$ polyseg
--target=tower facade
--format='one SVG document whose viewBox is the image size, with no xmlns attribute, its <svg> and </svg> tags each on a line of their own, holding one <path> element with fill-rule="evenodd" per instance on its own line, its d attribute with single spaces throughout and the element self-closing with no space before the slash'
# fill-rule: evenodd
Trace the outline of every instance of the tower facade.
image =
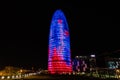
<svg viewBox="0 0 120 80">
<path fill-rule="evenodd" d="M 69 32 L 68 25 L 66 21 L 66 19 L 63 12 L 61 10 L 57 10 L 53 15 L 50 27 L 49 41 L 48 52 L 48 69 L 49 73 L 53 74 L 58 73 L 56 74 L 68 73 L 72 72 L 71 58 L 70 45 L 70 37 Z"/>
</svg>

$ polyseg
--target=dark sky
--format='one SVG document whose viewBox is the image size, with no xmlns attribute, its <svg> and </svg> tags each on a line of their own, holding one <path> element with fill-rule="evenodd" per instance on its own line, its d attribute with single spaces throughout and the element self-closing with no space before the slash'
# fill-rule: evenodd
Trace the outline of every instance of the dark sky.
<svg viewBox="0 0 120 80">
<path fill-rule="evenodd" d="M 120 26 L 119 21 L 119 14 L 117 8 L 113 7 L 107 7 L 111 5 L 109 3 L 97 2 L 95 5 L 94 3 L 89 1 L 90 2 L 79 0 L 69 1 L 55 0 L 51 0 L 47 1 L 47 0 L 43 2 L 37 1 L 23 1 L 25 2 L 20 1 L 14 2 L 15 1 L 3 2 L 6 4 L 2 6 L 3 8 L 2 26 L 0 30 L 1 34 L 0 51 L 1 54 L 0 59 L 0 66 L 4 66 L 8 65 L 24 67 L 27 68 L 27 67 L 31 68 L 32 66 L 35 67 L 41 67 L 47 69 L 48 39 L 50 24 L 52 17 L 52 16 L 55 11 L 55 10 L 60 9 L 64 12 L 65 16 L 66 16 L 70 31 L 71 48 L 72 54 L 71 52 L 72 58 L 76 55 L 88 55 L 92 53 L 94 53 L 97 55 L 99 55 L 106 51 L 112 51 L 120 49 L 120 41 L 119 36 L 120 32 L 119 27 Z"/>
</svg>

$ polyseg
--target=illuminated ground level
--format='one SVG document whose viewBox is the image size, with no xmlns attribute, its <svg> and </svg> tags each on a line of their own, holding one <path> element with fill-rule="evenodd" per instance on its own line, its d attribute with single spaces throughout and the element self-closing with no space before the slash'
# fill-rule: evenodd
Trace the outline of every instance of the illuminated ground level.
<svg viewBox="0 0 120 80">
<path fill-rule="evenodd" d="M 107 79 L 109 78 L 104 78 L 92 77 L 88 76 L 90 77 L 86 76 L 74 75 L 34 75 L 36 76 L 32 76 L 24 78 L 23 80 L 25 79 L 26 80 L 30 79 L 35 80 L 39 80 L 37 79 L 42 80 L 108 80 L 111 78 Z M 113 80 L 117 80 L 119 79 L 113 78 L 110 79 Z"/>
<path fill-rule="evenodd" d="M 29 74 L 25 74 L 22 76 L 18 75 L 20 76 L 17 75 L 13 77 L 15 78 L 12 77 L 14 76 L 8 76 L 10 77 L 6 76 L 0 76 L 1 79 L 0 80 L 2 79 L 3 80 L 11 80 L 15 79 L 16 80 L 16 79 L 19 80 L 32 80 L 30 79 L 35 80 L 119 80 L 120 78 L 119 76 L 113 75 L 101 74 L 103 75 L 93 74 L 92 75 L 89 73 L 85 74 L 81 73 L 65 74 L 59 75 L 58 74 L 54 75 L 39 73 L 40 74 L 36 73 L 27 73 Z"/>
<path fill-rule="evenodd" d="M 97 68 L 93 71 L 89 72 L 84 73 L 86 72 L 73 72 L 68 74 L 64 73 L 65 74 L 61 74 L 57 75 L 59 74 L 55 74 L 53 75 L 48 73 L 48 70 L 42 70 L 34 72 L 30 72 L 28 71 L 23 73 L 23 69 L 21 73 L 21 69 L 17 69 L 17 71 L 15 70 L 14 72 L 14 68 L 8 67 L 6 68 L 4 68 L 6 69 L 1 71 L 0 80 L 3 79 L 1 80 L 6 80 L 10 79 L 9 80 L 13 79 L 17 80 L 15 79 L 20 80 L 31 80 L 29 79 L 36 80 L 54 80 L 52 79 L 57 80 L 110 80 L 108 79 L 113 80 L 119 80 L 120 78 L 120 69 L 116 69 L 112 70 L 114 69 L 101 68 Z M 10 74 L 9 72 L 9 75 L 4 72 L 8 71 L 8 69 L 11 69 L 10 73 L 11 72 Z M 15 72 L 19 72 L 15 74 L 12 73 Z"/>
</svg>

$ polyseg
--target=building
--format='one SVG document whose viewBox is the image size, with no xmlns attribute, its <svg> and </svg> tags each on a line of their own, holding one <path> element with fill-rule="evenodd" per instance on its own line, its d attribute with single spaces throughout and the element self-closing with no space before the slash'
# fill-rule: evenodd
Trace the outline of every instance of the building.
<svg viewBox="0 0 120 80">
<path fill-rule="evenodd" d="M 120 69 L 120 50 L 115 50 L 117 51 L 109 52 L 105 55 L 104 56 L 106 67 L 106 68 L 113 69 Z"/>
<path fill-rule="evenodd" d="M 109 57 L 105 57 L 106 67 L 110 69 L 120 69 L 120 58 Z"/>
<path fill-rule="evenodd" d="M 73 71 L 78 72 L 86 72 L 88 68 L 89 63 L 88 62 L 89 60 L 87 56 L 75 56 L 75 57 L 72 61 Z"/>
<path fill-rule="evenodd" d="M 93 53 L 91 56 L 90 54 L 89 61 L 89 70 L 91 71 L 95 71 L 96 69 L 96 57 Z"/>
<path fill-rule="evenodd" d="M 114 50 L 116 51 L 111 51 L 105 52 L 100 55 L 99 56 L 101 60 L 101 57 L 104 61 L 103 64 L 104 62 L 104 67 L 110 69 L 120 69 L 120 50 Z"/>
<path fill-rule="evenodd" d="M 68 26 L 64 13 L 60 10 L 57 10 L 54 14 L 52 18 L 52 19 L 50 27 L 49 41 L 48 54 L 48 72 L 52 74 L 58 73 L 56 74 L 68 73 L 72 72 L 71 58 L 70 47 L 70 38 Z"/>
<path fill-rule="evenodd" d="M 95 55 L 91 55 L 89 56 L 75 56 L 75 57 L 72 61 L 73 71 L 78 72 L 86 72 L 93 71 L 96 67 L 96 59 Z"/>
</svg>

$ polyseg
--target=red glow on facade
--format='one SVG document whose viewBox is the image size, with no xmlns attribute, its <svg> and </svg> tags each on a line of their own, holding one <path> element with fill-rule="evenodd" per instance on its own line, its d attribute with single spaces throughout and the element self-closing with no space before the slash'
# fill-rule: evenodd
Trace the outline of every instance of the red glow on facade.
<svg viewBox="0 0 120 80">
<path fill-rule="evenodd" d="M 69 36 L 69 32 L 67 31 L 65 31 L 65 35 L 68 36 Z"/>
<path fill-rule="evenodd" d="M 58 19 L 58 23 L 62 24 L 62 20 L 60 19 Z"/>
<path fill-rule="evenodd" d="M 62 60 L 62 56 L 58 56 L 57 53 L 58 55 L 56 48 L 54 48 L 53 51 L 54 56 L 52 57 L 52 61 L 53 61 L 51 65 L 53 65 L 48 69 L 52 72 L 50 73 L 53 74 L 58 73 L 58 74 L 62 72 L 67 73 L 72 72 L 72 66 L 67 66 L 65 61 L 63 60 L 64 61 L 60 61 Z"/>
</svg>

